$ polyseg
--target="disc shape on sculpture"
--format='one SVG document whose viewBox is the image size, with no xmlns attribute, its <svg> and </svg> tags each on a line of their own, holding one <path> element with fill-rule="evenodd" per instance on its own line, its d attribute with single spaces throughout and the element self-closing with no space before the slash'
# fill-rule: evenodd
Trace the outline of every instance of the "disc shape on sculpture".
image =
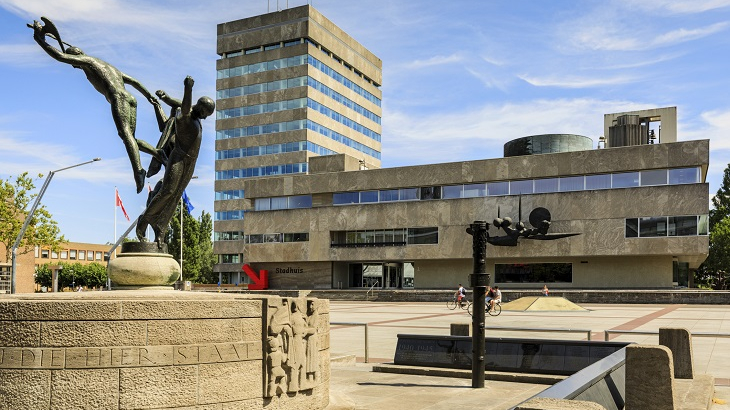
<svg viewBox="0 0 730 410">
<path fill-rule="evenodd" d="M 532 210 L 529 216 L 529 221 L 532 226 L 536 228 L 540 226 L 543 221 L 551 221 L 551 215 L 549 211 L 545 208 L 541 207 L 538 207 Z"/>
</svg>

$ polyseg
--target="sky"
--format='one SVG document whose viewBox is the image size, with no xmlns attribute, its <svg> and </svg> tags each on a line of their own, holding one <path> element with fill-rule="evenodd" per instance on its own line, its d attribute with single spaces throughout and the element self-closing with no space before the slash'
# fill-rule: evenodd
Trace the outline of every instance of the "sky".
<svg viewBox="0 0 730 410">
<path fill-rule="evenodd" d="M 313 6 L 383 61 L 382 167 L 393 167 L 502 157 L 504 143 L 523 136 L 551 133 L 569 133 L 590 136 L 596 145 L 603 132 L 603 114 L 658 107 L 678 107 L 678 140 L 709 139 L 711 152 L 708 179 L 711 195 L 718 190 L 730 157 L 730 0 L 490 0 L 310 0 Z M 69 241 L 99 243 L 114 242 L 129 225 L 113 202 L 115 186 L 132 220 L 144 210 L 147 193 L 136 194 L 130 164 L 113 122 L 108 103 L 88 82 L 81 71 L 51 59 L 33 40 L 28 24 L 44 15 L 56 24 L 63 40 L 81 48 L 87 54 L 105 60 L 154 91 L 160 89 L 180 97 L 187 74 L 195 78 L 194 97 L 215 96 L 216 24 L 307 4 L 307 0 L 188 1 L 183 0 L 0 0 L 0 180 L 26 172 L 35 175 L 101 157 L 102 161 L 56 173 L 42 200 Z M 197 218 L 202 211 L 214 214 L 214 117 L 203 121 L 204 137 L 194 179 L 187 188 Z M 139 102 L 136 137 L 155 144 L 159 136 L 151 107 L 141 95 L 129 87 Z M 150 156 L 142 154 L 142 164 L 146 169 Z"/>
</svg>

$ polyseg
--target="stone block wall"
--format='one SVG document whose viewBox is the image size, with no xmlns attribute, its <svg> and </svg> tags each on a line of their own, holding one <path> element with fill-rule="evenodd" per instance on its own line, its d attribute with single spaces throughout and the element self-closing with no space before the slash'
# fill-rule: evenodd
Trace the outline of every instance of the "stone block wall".
<svg viewBox="0 0 730 410">
<path fill-rule="evenodd" d="M 296 311 L 286 312 L 291 336 L 302 343 L 301 360 L 305 383 L 276 395 L 267 395 L 268 368 L 265 362 L 268 332 L 266 313 L 269 305 L 282 305 L 282 299 L 277 297 L 260 297 L 168 291 L 115 291 L 59 294 L 14 295 L 0 301 L 0 403 L 0 409 L 150 409 L 293 408 L 319 409 L 327 407 L 329 394 L 329 303 L 313 299 L 297 299 L 297 306 L 316 308 L 318 324 L 307 323 L 308 315 L 290 318 Z M 293 367 L 284 362 L 282 368 L 288 377 Z M 310 360 L 309 352 L 317 356 Z"/>
</svg>

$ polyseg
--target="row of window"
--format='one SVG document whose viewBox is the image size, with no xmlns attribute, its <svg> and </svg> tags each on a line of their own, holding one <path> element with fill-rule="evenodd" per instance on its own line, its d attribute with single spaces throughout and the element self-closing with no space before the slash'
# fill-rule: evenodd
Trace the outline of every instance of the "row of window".
<svg viewBox="0 0 730 410">
<path fill-rule="evenodd" d="M 285 164 L 238 169 L 220 171 L 216 171 L 215 180 L 224 180 L 246 178 L 265 176 L 301 173 L 306 173 L 307 171 L 308 163 L 303 163 Z"/>
<path fill-rule="evenodd" d="M 379 107 L 381 106 L 381 100 L 369 92 L 353 82 L 322 62 L 310 55 L 300 55 L 291 57 L 223 69 L 217 70 L 217 79 L 228 78 L 291 67 L 307 64 L 311 65 L 358 94 Z"/>
<path fill-rule="evenodd" d="M 380 152 L 338 133 L 311 120 L 295 120 L 293 121 L 229 129 L 220 130 L 216 131 L 216 140 L 235 138 L 259 135 L 305 129 L 309 129 L 333 140 L 379 160 L 381 156 Z"/>
<path fill-rule="evenodd" d="M 376 141 L 381 142 L 381 135 L 358 123 L 336 111 L 329 108 L 311 99 L 307 99 L 307 107 L 312 109 L 356 131 Z"/>
<path fill-rule="evenodd" d="M 217 95 L 218 99 L 228 98 L 285 89 L 307 86 L 311 87 L 338 102 L 348 108 L 381 125 L 381 118 L 377 115 L 318 81 L 307 76 L 293 78 L 243 86 L 226 89 L 218 90 Z M 248 116 L 253 114 L 244 114 Z"/>
<path fill-rule="evenodd" d="M 226 231 L 224 232 L 214 232 L 214 241 L 234 241 L 243 240 L 244 235 L 242 231 Z"/>
<path fill-rule="evenodd" d="M 241 258 L 240 254 L 219 254 L 218 257 L 218 263 L 227 264 L 234 264 L 241 263 Z"/>
<path fill-rule="evenodd" d="M 276 49 L 282 47 L 287 47 L 302 44 L 302 39 L 297 39 L 284 42 L 276 43 L 267 45 L 248 48 L 244 50 L 240 50 L 235 52 L 228 52 L 223 55 L 224 58 L 231 58 L 239 56 L 246 54 L 247 55 L 256 53 L 262 51 L 266 51 Z"/>
<path fill-rule="evenodd" d="M 244 199 L 244 190 L 227 190 L 225 191 L 220 191 L 215 193 L 215 200 L 229 200 Z"/>
<path fill-rule="evenodd" d="M 377 141 L 380 141 L 381 135 L 334 110 L 309 98 L 298 98 L 300 99 L 287 100 L 262 104 L 218 110 L 216 113 L 216 119 L 227 119 L 245 116 L 276 112 L 288 110 L 300 109 L 306 106 L 360 133 Z"/>
<path fill-rule="evenodd" d="M 299 45 L 305 42 L 316 47 L 339 63 L 343 65 L 348 69 L 352 71 L 357 75 L 367 81 L 377 86 L 372 80 L 361 72 L 342 60 L 334 54 L 330 52 L 320 45 L 309 39 L 299 38 L 301 39 L 297 39 L 261 46 L 253 47 L 233 52 L 225 53 L 223 54 L 223 58 L 232 58 L 246 54 L 247 55 L 254 54 L 263 51 L 273 50 L 282 47 L 287 47 Z"/>
<path fill-rule="evenodd" d="M 248 147 L 217 151 L 216 154 L 216 160 L 220 160 L 277 154 L 284 153 L 304 151 L 309 151 L 323 156 L 336 154 L 338 153 L 308 141 L 297 141 L 287 143 Z"/>
<path fill-rule="evenodd" d="M 101 251 L 85 250 L 63 250 L 59 253 L 46 249 L 40 249 L 36 246 L 35 251 L 35 258 L 52 259 L 75 260 L 100 261 L 107 260 L 109 257 L 105 257 L 105 253 Z"/>
<path fill-rule="evenodd" d="M 221 211 L 215 212 L 214 220 L 218 221 L 229 220 L 240 220 L 244 219 L 245 211 L 241 210 L 234 210 L 230 211 Z"/>
<path fill-rule="evenodd" d="M 405 228 L 349 231 L 335 231 L 331 232 L 331 247 L 355 247 L 378 246 L 398 246 L 418 244 L 438 244 L 438 227 L 420 227 L 416 228 Z"/>
<path fill-rule="evenodd" d="M 379 116 L 348 98 L 326 86 L 322 83 L 308 76 L 307 85 L 338 102 L 348 108 L 378 124 L 381 124 L 381 119 Z"/>
<path fill-rule="evenodd" d="M 287 110 L 299 109 L 304 108 L 307 104 L 307 98 L 299 98 L 299 99 L 279 101 L 269 103 L 230 108 L 216 111 L 216 119 L 226 119 L 260 114 L 277 112 Z"/>
<path fill-rule="evenodd" d="M 217 99 L 223 99 L 261 93 L 283 89 L 302 87 L 307 85 L 307 76 L 303 76 L 292 78 L 279 80 L 270 82 L 247 85 L 225 89 L 217 90 Z"/>
<path fill-rule="evenodd" d="M 255 200 L 255 211 L 261 211 L 291 209 L 312 208 L 312 195 L 303 195 L 301 196 L 275 197 L 269 198 L 259 198 Z"/>
<path fill-rule="evenodd" d="M 691 215 L 689 216 L 665 216 L 655 217 L 627 218 L 625 234 L 626 238 L 647 237 L 687 236 L 708 235 L 708 215 Z"/>
<path fill-rule="evenodd" d="M 355 92 L 379 107 L 381 107 L 381 100 L 377 97 L 333 69 L 310 55 L 308 55 L 307 63 L 311 65 Z"/>
<path fill-rule="evenodd" d="M 536 179 L 444 186 L 436 186 L 382 190 L 347 192 L 333 193 L 333 205 L 435 199 L 465 198 L 491 196 L 515 195 L 588 190 L 611 189 L 647 186 L 689 184 L 700 182 L 700 172 L 698 167 L 691 168 L 665 169 L 645 171 Z"/>
<path fill-rule="evenodd" d="M 303 233 L 276 233 L 260 234 L 244 235 L 244 243 L 249 244 L 274 243 L 282 243 L 305 242 L 309 242 L 309 233 L 305 232 Z"/>
<path fill-rule="evenodd" d="M 309 39 L 305 39 L 305 42 L 312 45 L 317 48 L 325 54 L 332 58 L 337 62 L 341 64 L 347 68 L 347 69 L 353 71 L 357 75 L 376 87 L 379 87 L 379 84 L 375 83 L 374 81 L 364 74 L 343 60 L 333 53 L 328 50 L 320 44 L 317 43 Z"/>
</svg>

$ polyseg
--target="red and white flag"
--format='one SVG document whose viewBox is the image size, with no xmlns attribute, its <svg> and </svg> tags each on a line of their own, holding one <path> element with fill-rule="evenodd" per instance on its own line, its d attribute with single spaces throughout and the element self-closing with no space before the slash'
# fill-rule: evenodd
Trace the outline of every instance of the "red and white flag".
<svg viewBox="0 0 730 410">
<path fill-rule="evenodd" d="M 127 220 L 128 221 L 130 221 L 130 219 L 124 207 L 121 199 L 118 193 L 118 190 L 115 189 L 116 199 L 116 204 L 114 205 L 121 207 L 123 214 Z"/>
</svg>

